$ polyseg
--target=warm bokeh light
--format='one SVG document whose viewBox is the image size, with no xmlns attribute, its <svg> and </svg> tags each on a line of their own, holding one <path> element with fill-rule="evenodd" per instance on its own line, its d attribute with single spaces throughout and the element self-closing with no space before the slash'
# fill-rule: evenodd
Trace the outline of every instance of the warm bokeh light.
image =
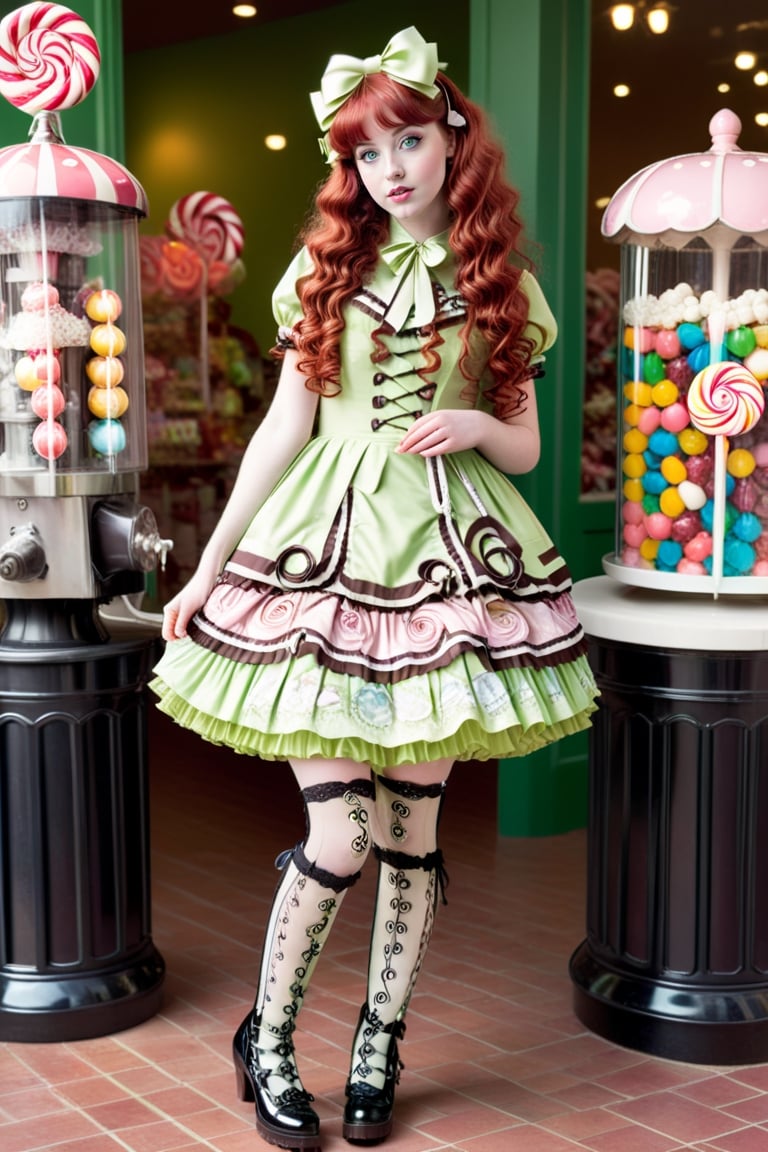
<svg viewBox="0 0 768 1152">
<path fill-rule="evenodd" d="M 611 21 L 615 29 L 622 31 L 628 30 L 632 25 L 634 21 L 634 5 L 629 3 L 621 3 L 613 6 L 610 10 Z"/>
<path fill-rule="evenodd" d="M 668 30 L 669 24 L 669 12 L 665 5 L 657 5 L 649 10 L 646 17 L 648 26 L 654 34 L 663 34 Z"/>
<path fill-rule="evenodd" d="M 768 112 L 759 112 L 754 116 L 755 121 L 759 126 L 763 127 L 768 126 Z"/>
<path fill-rule="evenodd" d="M 604 210 L 608 205 L 610 203 L 611 197 L 607 196 L 601 196 L 595 200 L 594 204 L 597 209 Z"/>
<path fill-rule="evenodd" d="M 756 64 L 756 55 L 752 52 L 745 51 L 737 54 L 734 60 L 734 63 L 737 69 L 744 71 L 748 71 L 754 68 Z"/>
<path fill-rule="evenodd" d="M 616 97 L 622 98 L 628 96 L 630 93 L 630 87 L 626 84 L 621 83 L 614 86 L 613 93 Z"/>
<path fill-rule="evenodd" d="M 232 11 L 234 15 L 244 18 L 250 18 L 257 15 L 257 9 L 255 5 L 246 3 L 239 3 L 234 5 Z"/>
<path fill-rule="evenodd" d="M 717 85 L 717 91 L 724 94 L 729 92 L 731 89 L 731 85 L 726 82 L 722 82 Z"/>
<path fill-rule="evenodd" d="M 761 69 L 754 74 L 753 79 L 754 84 L 761 87 L 768 85 L 768 71 Z"/>
<path fill-rule="evenodd" d="M 264 142 L 266 147 L 270 150 L 275 151 L 279 151 L 285 149 L 287 145 L 287 140 L 284 135 L 275 133 L 267 135 Z"/>
</svg>

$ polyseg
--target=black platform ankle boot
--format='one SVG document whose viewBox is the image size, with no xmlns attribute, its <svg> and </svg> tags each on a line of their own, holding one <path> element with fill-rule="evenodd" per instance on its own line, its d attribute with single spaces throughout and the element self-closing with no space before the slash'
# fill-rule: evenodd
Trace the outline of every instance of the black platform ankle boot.
<svg viewBox="0 0 768 1152">
<path fill-rule="evenodd" d="M 357 1060 L 357 1070 L 363 1077 L 374 1070 L 368 1063 L 370 1057 L 380 1050 L 371 1043 L 377 1035 L 389 1035 L 389 1041 L 385 1057 L 384 1084 L 380 1088 L 361 1080 L 347 1082 L 346 1091 L 347 1098 L 343 1119 L 343 1136 L 349 1143 L 375 1144 L 385 1139 L 391 1133 L 395 1091 L 403 1065 L 399 1058 L 398 1043 L 405 1031 L 405 1023 L 400 1019 L 384 1026 L 375 1011 L 371 1012 L 366 1003 L 361 1010 L 355 1042 L 354 1056 Z"/>
<path fill-rule="evenodd" d="M 301 1087 L 296 1068 L 293 1062 L 292 1021 L 285 1028 L 283 1040 L 275 1047 L 259 1049 L 259 1018 L 251 1012 L 238 1028 L 233 1041 L 233 1054 L 236 1076 L 237 1095 L 240 1100 L 255 1103 L 257 1133 L 267 1142 L 282 1148 L 308 1150 L 319 1149 L 319 1118 L 311 1106 L 314 1097 Z M 276 1094 L 269 1090 L 269 1079 L 276 1075 L 288 1082 L 289 1087 Z M 281 1058 L 276 1068 L 263 1068 L 261 1062 L 262 1056 L 276 1054 Z"/>
</svg>

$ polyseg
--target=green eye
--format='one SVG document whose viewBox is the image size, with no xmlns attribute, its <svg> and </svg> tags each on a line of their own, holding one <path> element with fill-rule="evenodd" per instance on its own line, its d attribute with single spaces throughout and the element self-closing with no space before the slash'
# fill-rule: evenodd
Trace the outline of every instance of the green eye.
<svg viewBox="0 0 768 1152">
<path fill-rule="evenodd" d="M 415 135 L 411 135 L 404 138 L 401 145 L 405 149 L 411 149 L 417 146 L 421 138 Z"/>
<path fill-rule="evenodd" d="M 360 153 L 359 160 L 363 163 L 370 163 L 377 158 L 378 153 L 372 149 L 368 149 Z"/>
</svg>

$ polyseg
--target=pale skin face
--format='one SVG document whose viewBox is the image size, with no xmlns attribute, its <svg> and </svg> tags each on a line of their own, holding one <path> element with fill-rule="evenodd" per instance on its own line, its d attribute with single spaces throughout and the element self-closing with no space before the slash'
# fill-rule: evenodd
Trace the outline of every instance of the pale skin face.
<svg viewBox="0 0 768 1152">
<path fill-rule="evenodd" d="M 455 148 L 454 133 L 437 123 L 398 126 L 392 129 L 379 127 L 370 113 L 363 123 L 363 138 L 355 147 L 354 158 L 361 181 L 374 202 L 397 220 L 420 243 L 448 227 L 449 215 L 444 190 L 448 158 L 453 155 Z"/>
</svg>

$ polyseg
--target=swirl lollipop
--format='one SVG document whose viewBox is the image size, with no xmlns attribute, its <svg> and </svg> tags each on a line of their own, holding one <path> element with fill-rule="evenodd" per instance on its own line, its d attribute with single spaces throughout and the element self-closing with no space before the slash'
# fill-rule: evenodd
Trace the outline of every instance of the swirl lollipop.
<svg viewBox="0 0 768 1152">
<path fill-rule="evenodd" d="M 742 364 L 723 360 L 700 371 L 690 384 L 687 400 L 690 418 L 695 427 L 708 435 L 723 436 L 740 435 L 750 430 L 761 418 L 765 405 L 763 389 L 756 377 Z"/>
<path fill-rule="evenodd" d="M 207 262 L 220 261 L 230 265 L 240 256 L 244 243 L 244 231 L 241 219 L 229 202 L 222 197 L 204 190 L 179 198 L 172 207 L 166 225 L 166 232 L 172 237 L 182 241 L 196 250 Z"/>
<path fill-rule="evenodd" d="M 32 3 L 15 10 L 0 21 L 0 94 L 16 107 L 31 114 L 73 107 L 85 98 L 99 77 L 100 54 L 97 42 L 89 26 L 75 13 L 66 7 L 52 3 Z"/>
<path fill-rule="evenodd" d="M 690 384 L 687 401 L 691 423 L 702 432 L 715 437 L 715 461 L 712 570 L 716 596 L 722 574 L 726 492 L 726 479 L 725 438 L 742 434 L 755 427 L 764 412 L 765 400 L 762 385 L 745 366 L 737 362 L 722 361 L 699 371 Z"/>
</svg>

